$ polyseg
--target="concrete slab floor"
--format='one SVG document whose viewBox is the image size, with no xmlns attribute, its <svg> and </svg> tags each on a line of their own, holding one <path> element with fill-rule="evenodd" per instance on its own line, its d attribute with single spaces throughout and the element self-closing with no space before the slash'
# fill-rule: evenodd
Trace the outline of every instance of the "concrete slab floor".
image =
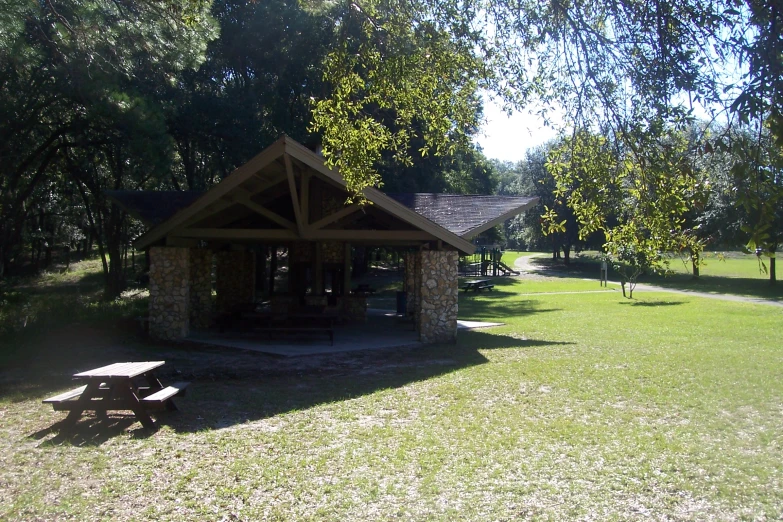
<svg viewBox="0 0 783 522">
<path fill-rule="evenodd" d="M 325 333 L 269 337 L 262 331 L 229 331 L 221 333 L 214 329 L 193 330 L 188 337 L 189 341 L 215 346 L 221 346 L 287 357 L 292 357 L 369 350 L 423 346 L 411 322 L 406 321 L 393 310 L 367 309 L 367 322 L 339 325 L 334 328 L 334 345 L 330 345 L 328 337 Z M 503 324 L 469 321 L 458 321 L 458 329 L 465 329 L 497 326 Z"/>
</svg>

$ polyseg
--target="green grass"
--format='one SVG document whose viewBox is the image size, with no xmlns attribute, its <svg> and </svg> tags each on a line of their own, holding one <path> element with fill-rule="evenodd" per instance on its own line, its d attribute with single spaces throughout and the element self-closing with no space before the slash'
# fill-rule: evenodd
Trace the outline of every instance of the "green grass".
<svg viewBox="0 0 783 522">
<path fill-rule="evenodd" d="M 208 352 L 207 367 L 160 431 L 149 436 L 123 417 L 108 426 L 83 421 L 75 438 L 63 439 L 47 430 L 61 415 L 39 403 L 50 389 L 34 389 L 24 397 L 0 394 L 0 519 L 214 520 L 588 520 L 767 520 L 783 517 L 783 348 L 780 342 L 781 308 L 668 293 L 640 293 L 634 301 L 623 299 L 617 290 L 599 291 L 595 281 L 561 278 L 497 281 L 494 293 L 460 294 L 460 318 L 503 321 L 505 326 L 459 333 L 459 343 L 407 351 L 345 355 L 316 367 L 292 369 L 287 361 L 269 360 L 266 372 L 253 372 L 254 356 L 229 352 Z M 174 366 L 206 356 L 188 347 L 129 345 L 124 350 L 156 350 Z M 247 367 L 247 375 L 228 379 L 219 372 L 220 365 Z"/>
<path fill-rule="evenodd" d="M 501 262 L 505 263 L 507 266 L 514 267 L 514 263 L 518 258 L 531 256 L 538 254 L 535 252 L 519 251 L 515 251 L 507 250 L 509 251 L 504 251 L 501 258 Z"/>
<path fill-rule="evenodd" d="M 759 264 L 756 256 L 733 252 L 724 254 L 706 253 L 699 279 L 693 279 L 690 265 L 685 266 L 679 258 L 671 258 L 670 268 L 673 273 L 667 275 L 649 274 L 639 277 L 638 282 L 671 289 L 719 294 L 726 294 L 779 301 L 783 301 L 783 284 L 770 285 L 768 275 L 759 272 Z M 549 256 L 538 257 L 531 262 L 535 265 L 551 274 L 567 278 L 583 278 L 598 279 L 599 271 L 598 253 L 592 252 L 584 252 L 575 257 L 570 268 L 563 267 L 562 261 L 553 262 Z M 619 282 L 619 276 L 610 269 L 609 280 Z"/>
<path fill-rule="evenodd" d="M 36 277 L 0 282 L 0 345 L 5 346 L 0 352 L 0 365 L 28 360 L 41 355 L 30 347 L 36 344 L 35 339 L 46 336 L 48 331 L 72 325 L 86 325 L 100 328 L 133 327 L 127 322 L 134 317 L 146 314 L 148 291 L 141 289 L 128 289 L 120 300 L 106 301 L 102 299 L 103 287 L 102 267 L 100 259 L 91 259 L 72 264 L 68 270 L 44 272 Z"/>
</svg>

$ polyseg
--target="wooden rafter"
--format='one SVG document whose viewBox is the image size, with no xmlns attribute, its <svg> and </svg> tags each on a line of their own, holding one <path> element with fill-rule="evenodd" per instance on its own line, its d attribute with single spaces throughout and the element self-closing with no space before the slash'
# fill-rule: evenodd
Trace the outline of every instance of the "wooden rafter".
<svg viewBox="0 0 783 522">
<path fill-rule="evenodd" d="M 264 239 L 277 240 L 295 240 L 300 238 L 295 231 L 284 229 L 239 229 L 217 228 L 201 228 L 197 229 L 189 229 L 179 230 L 171 235 L 185 238 L 189 237 L 207 239 L 255 239 L 260 240 Z"/>
<path fill-rule="evenodd" d="M 290 230 L 296 230 L 296 225 L 283 217 L 256 203 L 250 199 L 250 193 L 246 191 L 237 193 L 237 202 L 272 221 Z"/>
<path fill-rule="evenodd" d="M 308 229 L 311 232 L 322 228 L 327 225 L 339 220 L 357 211 L 361 208 L 358 204 L 353 204 L 344 208 L 317 221 L 309 226 Z"/>
<path fill-rule="evenodd" d="M 303 226 L 306 230 L 309 223 L 309 211 L 310 187 L 311 175 L 309 171 L 300 171 L 301 173 L 300 177 L 301 181 L 301 193 L 300 204 Z"/>
<path fill-rule="evenodd" d="M 327 230 L 317 230 L 306 238 L 310 240 L 337 240 L 369 242 L 384 241 L 425 241 L 434 239 L 432 235 L 418 230 L 403 231 L 387 230 Z M 253 239 L 296 240 L 301 238 L 295 231 L 279 229 L 254 229 L 208 228 L 199 228 L 197 229 L 185 229 L 176 231 L 172 236 L 184 238 L 219 239 Z"/>
<path fill-rule="evenodd" d="M 300 236 L 304 237 L 305 233 L 302 219 L 301 210 L 299 204 L 299 199 L 296 186 L 293 168 L 290 156 L 287 154 L 283 154 L 284 161 L 287 174 L 293 209 L 296 221 L 296 226 Z"/>
</svg>

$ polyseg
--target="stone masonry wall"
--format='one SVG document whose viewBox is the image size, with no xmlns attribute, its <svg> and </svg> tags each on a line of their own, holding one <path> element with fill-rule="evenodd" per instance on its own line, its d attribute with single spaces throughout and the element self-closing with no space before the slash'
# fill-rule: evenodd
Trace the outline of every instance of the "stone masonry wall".
<svg viewBox="0 0 783 522">
<path fill-rule="evenodd" d="M 427 343 L 456 343 L 458 304 L 458 253 L 454 251 L 435 251 L 423 250 L 421 254 L 421 304 L 419 326 L 420 341 Z"/>
<path fill-rule="evenodd" d="M 255 253 L 248 251 L 225 251 L 216 253 L 216 289 L 217 293 L 216 308 L 218 313 L 228 313 L 236 311 L 238 307 L 254 302 L 255 297 Z"/>
<path fill-rule="evenodd" d="M 164 247 L 151 247 L 150 252 L 150 264 L 149 331 L 151 336 L 162 339 L 180 339 L 186 337 L 189 332 L 189 319 L 190 297 L 189 290 L 190 260 L 190 249 L 186 248 Z"/>
<path fill-rule="evenodd" d="M 213 317 L 212 288 L 212 265 L 213 255 L 212 251 L 204 249 L 190 249 L 190 323 L 191 327 L 201 328 L 210 327 Z"/>
</svg>

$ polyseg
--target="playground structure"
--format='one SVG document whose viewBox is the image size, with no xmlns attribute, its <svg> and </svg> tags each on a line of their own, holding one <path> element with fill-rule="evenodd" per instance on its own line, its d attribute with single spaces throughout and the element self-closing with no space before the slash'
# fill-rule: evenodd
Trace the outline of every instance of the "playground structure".
<svg viewBox="0 0 783 522">
<path fill-rule="evenodd" d="M 513 269 L 501 261 L 503 252 L 499 245 L 487 245 L 483 246 L 478 246 L 474 254 L 466 256 L 460 257 L 459 268 L 460 275 L 467 276 L 489 276 L 494 277 L 518 275 L 521 273 Z"/>
</svg>

